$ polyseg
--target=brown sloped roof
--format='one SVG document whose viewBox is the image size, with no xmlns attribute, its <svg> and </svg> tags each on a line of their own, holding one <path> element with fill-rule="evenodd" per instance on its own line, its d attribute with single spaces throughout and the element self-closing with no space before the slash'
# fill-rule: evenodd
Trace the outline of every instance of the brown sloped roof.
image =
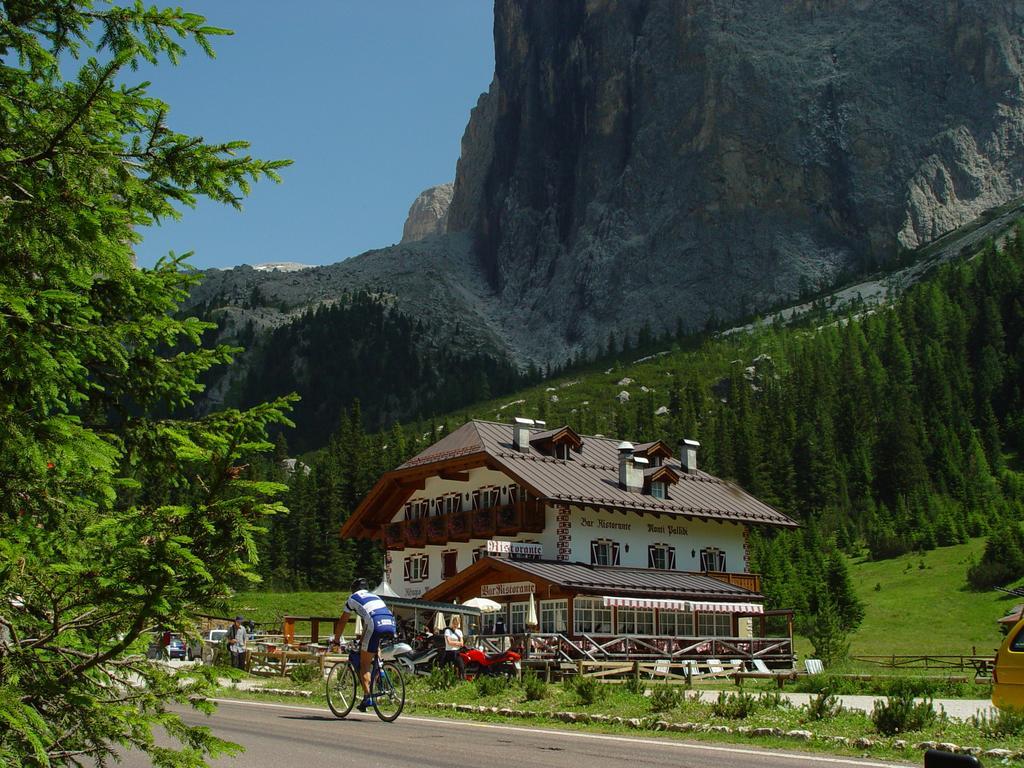
<svg viewBox="0 0 1024 768">
<path fill-rule="evenodd" d="M 746 601 L 762 597 L 756 593 L 702 574 L 679 571 L 590 565 L 584 563 L 536 560 L 516 560 L 509 564 L 524 572 L 579 591 L 600 592 L 612 591 L 620 595 L 644 594 L 649 595 L 663 594 L 682 595 L 704 598 L 731 599 Z"/>
<path fill-rule="evenodd" d="M 585 436 L 582 451 L 565 460 L 544 455 L 531 447 L 528 451 L 517 451 L 512 446 L 512 428 L 510 424 L 474 421 L 475 431 L 482 444 L 481 449 L 541 496 L 552 501 L 700 518 L 735 520 L 755 524 L 796 527 L 796 522 L 755 498 L 741 488 L 702 471 L 688 472 L 673 458 L 664 463 L 679 475 L 679 482 L 670 486 L 665 499 L 658 499 L 646 494 L 624 490 L 618 484 L 618 439 Z"/>
<path fill-rule="evenodd" d="M 454 458 L 465 456 L 484 451 L 483 444 L 476 427 L 477 422 L 471 420 L 401 465 L 397 469 L 405 469 Z"/>
<path fill-rule="evenodd" d="M 427 591 L 424 597 L 428 599 L 452 598 L 464 585 L 479 577 L 481 573 L 491 571 L 507 574 L 512 571 L 543 580 L 573 592 L 588 594 L 610 594 L 623 597 L 665 597 L 747 603 L 763 601 L 763 595 L 699 573 L 650 569 L 590 565 L 585 563 L 544 560 L 512 560 L 483 557 L 453 577 L 444 581 Z"/>
<path fill-rule="evenodd" d="M 584 435 L 582 449 L 573 452 L 570 460 L 556 459 L 528 444 L 522 452 L 512 447 L 513 429 L 512 424 L 474 420 L 468 422 L 381 478 L 342 528 L 342 536 L 376 536 L 380 525 L 390 519 L 411 492 L 399 493 L 400 483 L 413 475 L 429 474 L 435 464 L 438 472 L 453 464 L 487 466 L 503 471 L 538 496 L 552 502 L 635 511 L 698 519 L 724 520 L 772 526 L 798 527 L 795 521 L 752 496 L 741 488 L 702 471 L 687 472 L 676 459 L 667 459 L 663 465 L 678 474 L 679 481 L 670 485 L 664 499 L 622 489 L 618 482 L 618 439 Z M 531 431 L 531 438 L 541 433 Z"/>
</svg>

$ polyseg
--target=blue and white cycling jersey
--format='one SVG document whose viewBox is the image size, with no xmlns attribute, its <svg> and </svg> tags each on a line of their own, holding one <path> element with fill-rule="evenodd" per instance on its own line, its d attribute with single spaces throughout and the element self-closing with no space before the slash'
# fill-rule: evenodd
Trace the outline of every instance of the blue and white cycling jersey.
<svg viewBox="0 0 1024 768">
<path fill-rule="evenodd" d="M 347 612 L 354 613 L 360 617 L 365 627 L 364 632 L 367 636 L 376 632 L 395 633 L 396 623 L 393 615 L 384 602 L 377 596 L 367 590 L 359 590 L 351 595 L 344 606 Z"/>
</svg>

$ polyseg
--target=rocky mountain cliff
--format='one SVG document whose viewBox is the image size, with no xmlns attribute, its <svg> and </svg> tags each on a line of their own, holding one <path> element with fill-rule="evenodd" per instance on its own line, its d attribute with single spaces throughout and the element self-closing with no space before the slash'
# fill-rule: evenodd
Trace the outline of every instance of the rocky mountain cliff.
<svg viewBox="0 0 1024 768">
<path fill-rule="evenodd" d="M 1024 182 L 1024 107 L 1021 85 L 1023 4 L 988 0 L 915 3 L 897 0 L 811 0 L 769 3 L 650 0 L 646 2 L 497 0 L 495 11 L 495 80 L 474 111 L 463 142 L 447 229 L 472 233 L 477 258 L 502 306 L 520 308 L 507 330 L 515 349 L 536 345 L 556 352 L 601 343 L 612 329 L 634 330 L 642 320 L 698 327 L 710 316 L 729 317 L 886 262 L 902 248 L 914 248 L 1020 193 Z"/>
<path fill-rule="evenodd" d="M 333 265 L 294 272 L 214 271 L 190 301 L 220 319 L 224 335 L 260 344 L 260 335 L 359 289 L 418 321 L 432 342 L 540 364 L 604 346 L 610 332 L 635 335 L 640 327 L 700 329 L 710 319 L 727 320 L 871 270 L 1024 192 L 1024 93 L 1022 87 L 1024 5 L 1016 0 L 950 0 L 938 4 L 892 0 L 787 0 L 777 3 L 688 0 L 495 0 L 495 76 L 470 116 L 450 198 L 446 184 L 427 191 L 413 204 L 402 243 Z M 231 384 L 221 382 L 212 392 L 230 400 Z"/>
</svg>

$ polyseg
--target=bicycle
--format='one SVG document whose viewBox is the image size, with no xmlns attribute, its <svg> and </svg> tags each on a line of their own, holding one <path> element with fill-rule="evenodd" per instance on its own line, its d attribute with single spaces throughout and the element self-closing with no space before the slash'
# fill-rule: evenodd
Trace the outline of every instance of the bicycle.
<svg viewBox="0 0 1024 768">
<path fill-rule="evenodd" d="M 374 657 L 370 685 L 372 705 L 378 717 L 385 722 L 392 722 L 403 712 L 405 701 L 405 685 L 403 676 L 395 660 L 383 660 L 379 649 Z M 340 719 L 348 716 L 362 692 L 360 680 L 360 653 L 358 649 L 350 651 L 347 660 L 336 662 L 329 671 L 326 684 L 328 705 L 332 713 Z"/>
</svg>

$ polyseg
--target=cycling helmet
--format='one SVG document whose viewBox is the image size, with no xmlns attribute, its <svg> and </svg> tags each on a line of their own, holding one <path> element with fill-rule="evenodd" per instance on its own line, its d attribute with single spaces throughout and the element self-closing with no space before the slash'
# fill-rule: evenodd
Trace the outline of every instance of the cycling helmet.
<svg viewBox="0 0 1024 768">
<path fill-rule="evenodd" d="M 364 578 L 357 578 L 352 582 L 351 587 L 351 592 L 356 592 L 362 590 L 368 590 L 369 586 L 367 580 Z"/>
</svg>

